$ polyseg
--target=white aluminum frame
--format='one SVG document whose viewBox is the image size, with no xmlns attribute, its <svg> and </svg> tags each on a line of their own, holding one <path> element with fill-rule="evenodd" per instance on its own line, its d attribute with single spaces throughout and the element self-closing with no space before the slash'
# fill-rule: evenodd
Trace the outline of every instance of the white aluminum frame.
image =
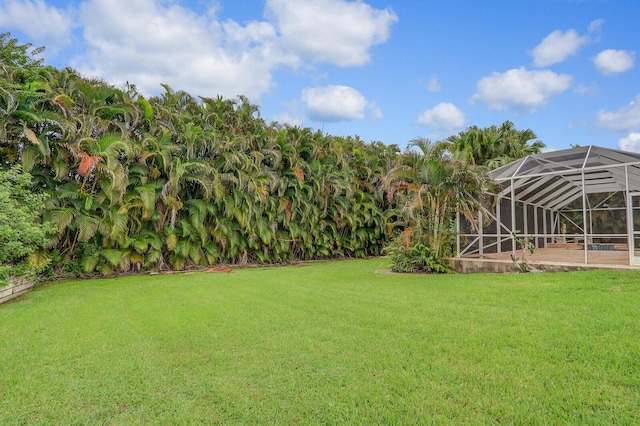
<svg viewBox="0 0 640 426">
<path fill-rule="evenodd" d="M 593 146 L 588 146 L 531 155 L 490 172 L 501 189 L 496 196 L 495 210 L 485 219 L 479 212 L 478 219 L 480 224 L 496 222 L 495 234 L 481 228 L 476 233 L 461 233 L 461 217 L 457 214 L 457 226 L 458 234 L 456 240 L 458 257 L 482 257 L 488 248 L 502 253 L 504 244 L 510 241 L 510 251 L 515 254 L 517 244 L 512 234 L 517 228 L 518 219 L 522 221 L 524 229 L 519 230 L 522 237 L 534 237 L 536 247 L 546 247 L 550 241 L 555 241 L 563 235 L 560 225 L 560 218 L 565 212 L 572 211 L 569 207 L 572 202 L 581 199 L 582 224 L 573 224 L 581 230 L 581 234 L 570 236 L 583 241 L 584 263 L 589 264 L 589 242 L 596 238 L 612 238 L 627 241 L 629 254 L 629 265 L 640 265 L 640 255 L 635 257 L 634 241 L 640 238 L 640 230 L 634 231 L 634 215 L 640 215 L 640 208 L 633 209 L 634 197 L 640 197 L 640 153 L 633 153 Z M 627 227 L 627 234 L 594 234 L 590 218 L 593 211 L 602 210 L 606 200 L 593 207 L 589 205 L 588 194 L 624 192 Z M 500 208 L 506 200 L 510 206 L 510 224 L 503 223 Z M 533 206 L 533 233 L 528 227 L 528 207 Z M 516 215 L 517 205 L 522 207 L 521 218 Z M 542 233 L 539 228 L 539 213 L 542 213 Z"/>
</svg>

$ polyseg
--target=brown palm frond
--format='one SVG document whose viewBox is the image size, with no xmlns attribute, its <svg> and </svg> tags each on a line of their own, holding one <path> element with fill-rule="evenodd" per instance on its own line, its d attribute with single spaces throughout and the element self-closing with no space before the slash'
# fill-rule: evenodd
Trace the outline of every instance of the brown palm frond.
<svg viewBox="0 0 640 426">
<path fill-rule="evenodd" d="M 389 187 L 387 191 L 387 198 L 390 204 L 391 202 L 392 204 L 393 200 L 394 194 L 397 190 L 402 189 L 408 189 L 413 188 L 417 185 L 413 184 L 409 184 L 409 183 L 405 181 L 401 181 Z"/>
<path fill-rule="evenodd" d="M 410 246 L 410 242 L 412 234 L 415 232 L 414 228 L 406 228 L 400 235 L 403 240 L 403 246 L 408 250 Z"/>
<path fill-rule="evenodd" d="M 80 151 L 82 152 L 77 153 L 77 157 L 81 160 L 77 170 L 78 175 L 85 176 L 103 159 L 99 156 L 92 156 L 84 151 Z"/>
<path fill-rule="evenodd" d="M 292 166 L 291 170 L 296 176 L 299 179 L 300 183 L 304 183 L 305 179 L 304 172 L 302 169 L 293 167 Z"/>
</svg>

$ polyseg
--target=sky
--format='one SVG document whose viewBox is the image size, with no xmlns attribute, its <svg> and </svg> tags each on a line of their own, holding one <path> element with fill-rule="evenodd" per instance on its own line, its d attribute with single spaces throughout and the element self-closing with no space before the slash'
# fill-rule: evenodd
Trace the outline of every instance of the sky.
<svg viewBox="0 0 640 426">
<path fill-rule="evenodd" d="M 486 127 L 512 121 L 519 130 L 532 129 L 550 150 L 590 145 L 640 152 L 640 0 L 168 0 L 0 0 L 0 33 L 8 31 L 22 42 L 45 47 L 44 62 L 59 68 L 71 67 L 88 77 L 98 77 L 121 88 L 129 81 L 147 97 L 163 93 L 162 83 L 197 96 L 235 98 L 242 94 L 259 107 L 264 120 L 318 129 L 330 135 L 358 136 L 366 142 L 379 141 L 404 148 L 416 137 L 438 141 L 472 126 Z"/>
</svg>

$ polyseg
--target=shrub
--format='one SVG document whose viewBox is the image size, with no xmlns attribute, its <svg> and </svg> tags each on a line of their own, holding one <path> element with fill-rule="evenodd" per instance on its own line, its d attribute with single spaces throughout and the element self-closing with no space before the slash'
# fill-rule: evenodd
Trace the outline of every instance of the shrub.
<svg viewBox="0 0 640 426">
<path fill-rule="evenodd" d="M 512 232 L 515 244 L 519 245 L 522 250 L 522 255 L 521 257 L 511 254 L 511 259 L 513 263 L 517 266 L 520 272 L 524 273 L 536 270 L 532 267 L 526 257 L 527 250 L 531 256 L 536 248 L 533 242 L 534 237 L 530 236 L 524 237 L 519 236 L 520 231 L 517 230 Z"/>
<path fill-rule="evenodd" d="M 406 247 L 404 238 L 398 236 L 385 250 L 392 262 L 392 270 L 396 272 L 409 273 L 445 273 L 449 272 L 442 259 L 437 257 L 434 250 L 428 246 L 420 242 L 414 242 Z"/>
<path fill-rule="evenodd" d="M 43 207 L 44 195 L 31 192 L 31 176 L 27 173 L 22 173 L 21 166 L 15 166 L 8 170 L 0 170 L 0 279 L 5 279 L 11 270 L 11 275 L 23 275 L 34 269 L 28 266 L 27 257 L 47 242 L 50 227 L 46 224 L 42 224 L 40 218 L 40 211 Z"/>
</svg>

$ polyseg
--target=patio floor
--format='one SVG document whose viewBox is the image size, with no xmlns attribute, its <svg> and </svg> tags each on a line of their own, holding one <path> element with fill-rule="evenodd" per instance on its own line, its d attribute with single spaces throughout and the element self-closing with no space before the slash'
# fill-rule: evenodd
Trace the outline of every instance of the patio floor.
<svg viewBox="0 0 640 426">
<path fill-rule="evenodd" d="M 588 264 L 585 264 L 585 254 L 583 250 L 556 248 L 542 248 L 535 250 L 533 254 L 526 253 L 526 259 L 534 269 L 546 271 L 563 271 L 597 269 L 619 269 L 640 270 L 640 266 L 629 266 L 629 251 L 615 250 L 588 250 Z M 450 263 L 455 270 L 466 273 L 473 272 L 514 272 L 518 270 L 511 259 L 511 252 L 485 254 L 483 258 L 473 257 L 451 258 Z M 522 257 L 522 250 L 518 250 L 515 255 Z"/>
</svg>

